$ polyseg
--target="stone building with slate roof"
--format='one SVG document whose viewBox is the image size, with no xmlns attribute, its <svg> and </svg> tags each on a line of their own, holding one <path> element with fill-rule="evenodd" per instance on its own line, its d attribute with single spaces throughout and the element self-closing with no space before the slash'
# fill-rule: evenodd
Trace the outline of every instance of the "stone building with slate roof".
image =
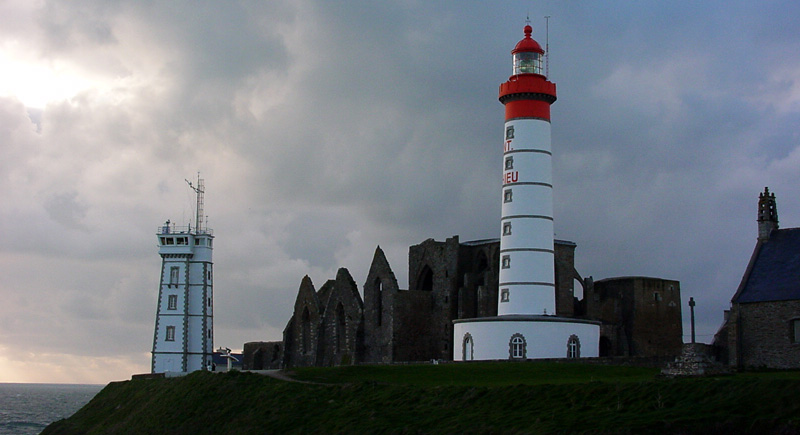
<svg viewBox="0 0 800 435">
<path fill-rule="evenodd" d="M 714 343 L 720 360 L 736 368 L 772 368 L 779 369 L 800 368 L 800 228 L 779 229 L 775 195 L 767 189 L 759 195 L 758 216 L 758 240 L 741 282 L 731 301 L 731 309 L 725 313 L 725 321 L 715 336 Z"/>
</svg>

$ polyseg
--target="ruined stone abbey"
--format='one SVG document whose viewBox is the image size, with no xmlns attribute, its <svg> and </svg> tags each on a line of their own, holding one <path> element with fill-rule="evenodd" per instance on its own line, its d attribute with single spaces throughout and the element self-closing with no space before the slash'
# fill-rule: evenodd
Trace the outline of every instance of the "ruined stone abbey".
<svg viewBox="0 0 800 435">
<path fill-rule="evenodd" d="M 400 289 L 395 276 L 380 246 L 376 250 L 367 277 L 362 286 L 363 294 L 346 268 L 339 269 L 336 277 L 316 289 L 308 276 L 302 279 L 294 306 L 293 314 L 285 328 L 282 342 L 252 342 L 244 344 L 243 369 L 261 369 L 300 366 L 325 366 L 364 363 L 386 363 L 453 359 L 453 320 L 497 316 L 499 264 L 499 239 L 462 242 L 455 236 L 442 242 L 430 239 L 409 248 L 409 289 Z M 682 327 L 680 285 L 678 281 L 646 277 L 622 277 L 597 280 L 582 277 L 574 268 L 575 243 L 555 240 L 556 316 L 600 321 L 599 356 L 668 357 L 680 354 L 682 345 Z M 528 346 L 536 346 L 536 337 L 528 337 Z M 583 298 L 576 297 L 576 285 L 582 289 Z M 569 352 L 565 344 L 564 357 L 580 355 Z"/>
</svg>

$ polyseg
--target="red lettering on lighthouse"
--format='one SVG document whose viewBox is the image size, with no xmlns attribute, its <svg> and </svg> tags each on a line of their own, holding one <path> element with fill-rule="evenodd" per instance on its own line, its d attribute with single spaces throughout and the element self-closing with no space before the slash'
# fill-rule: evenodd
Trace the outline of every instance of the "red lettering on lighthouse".
<svg viewBox="0 0 800 435">
<path fill-rule="evenodd" d="M 503 183 L 504 185 L 510 183 L 517 182 L 519 177 L 518 175 L 518 171 L 510 171 L 503 174 Z"/>
<path fill-rule="evenodd" d="M 513 140 L 506 140 L 504 144 L 504 152 L 507 152 L 513 150 L 513 149 L 510 145 L 512 141 Z"/>
</svg>

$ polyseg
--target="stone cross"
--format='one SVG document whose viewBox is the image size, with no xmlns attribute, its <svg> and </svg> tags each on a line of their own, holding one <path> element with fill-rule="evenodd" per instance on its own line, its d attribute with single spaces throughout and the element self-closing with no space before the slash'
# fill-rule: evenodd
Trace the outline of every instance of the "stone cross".
<svg viewBox="0 0 800 435">
<path fill-rule="evenodd" d="M 690 297 L 689 303 L 691 315 L 691 342 L 693 345 L 696 341 L 695 340 L 695 323 L 694 308 L 696 304 L 693 298 L 694 297 Z"/>
</svg>

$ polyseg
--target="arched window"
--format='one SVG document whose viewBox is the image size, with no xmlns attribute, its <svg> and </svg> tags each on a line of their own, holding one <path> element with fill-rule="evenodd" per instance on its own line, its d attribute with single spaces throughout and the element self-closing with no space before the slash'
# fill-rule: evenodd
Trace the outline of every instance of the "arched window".
<svg viewBox="0 0 800 435">
<path fill-rule="evenodd" d="M 580 358 L 580 341 L 577 335 L 572 334 L 569 338 L 567 344 L 567 358 Z"/>
<path fill-rule="evenodd" d="M 523 335 L 516 332 L 511 338 L 509 344 L 509 359 L 525 359 L 527 356 L 526 341 Z"/>
<path fill-rule="evenodd" d="M 344 348 L 345 342 L 346 320 L 343 305 L 341 302 L 337 305 L 336 312 L 336 352 L 341 352 Z"/>
<path fill-rule="evenodd" d="M 309 353 L 311 350 L 311 322 L 308 307 L 304 307 L 303 313 L 301 319 L 301 331 L 302 347 L 301 351 L 304 353 Z"/>
<path fill-rule="evenodd" d="M 429 266 L 425 265 L 420 273 L 419 278 L 418 285 L 418 289 L 428 291 L 433 291 L 433 272 Z"/>
<path fill-rule="evenodd" d="M 382 283 L 379 277 L 375 279 L 374 287 L 376 290 L 376 309 L 377 325 L 380 326 L 382 325 L 382 310 L 383 288 Z"/>
<path fill-rule="evenodd" d="M 473 349 L 474 345 L 473 343 L 473 339 L 470 333 L 466 333 L 463 340 L 462 353 L 462 361 L 468 361 L 473 360 Z"/>
</svg>

